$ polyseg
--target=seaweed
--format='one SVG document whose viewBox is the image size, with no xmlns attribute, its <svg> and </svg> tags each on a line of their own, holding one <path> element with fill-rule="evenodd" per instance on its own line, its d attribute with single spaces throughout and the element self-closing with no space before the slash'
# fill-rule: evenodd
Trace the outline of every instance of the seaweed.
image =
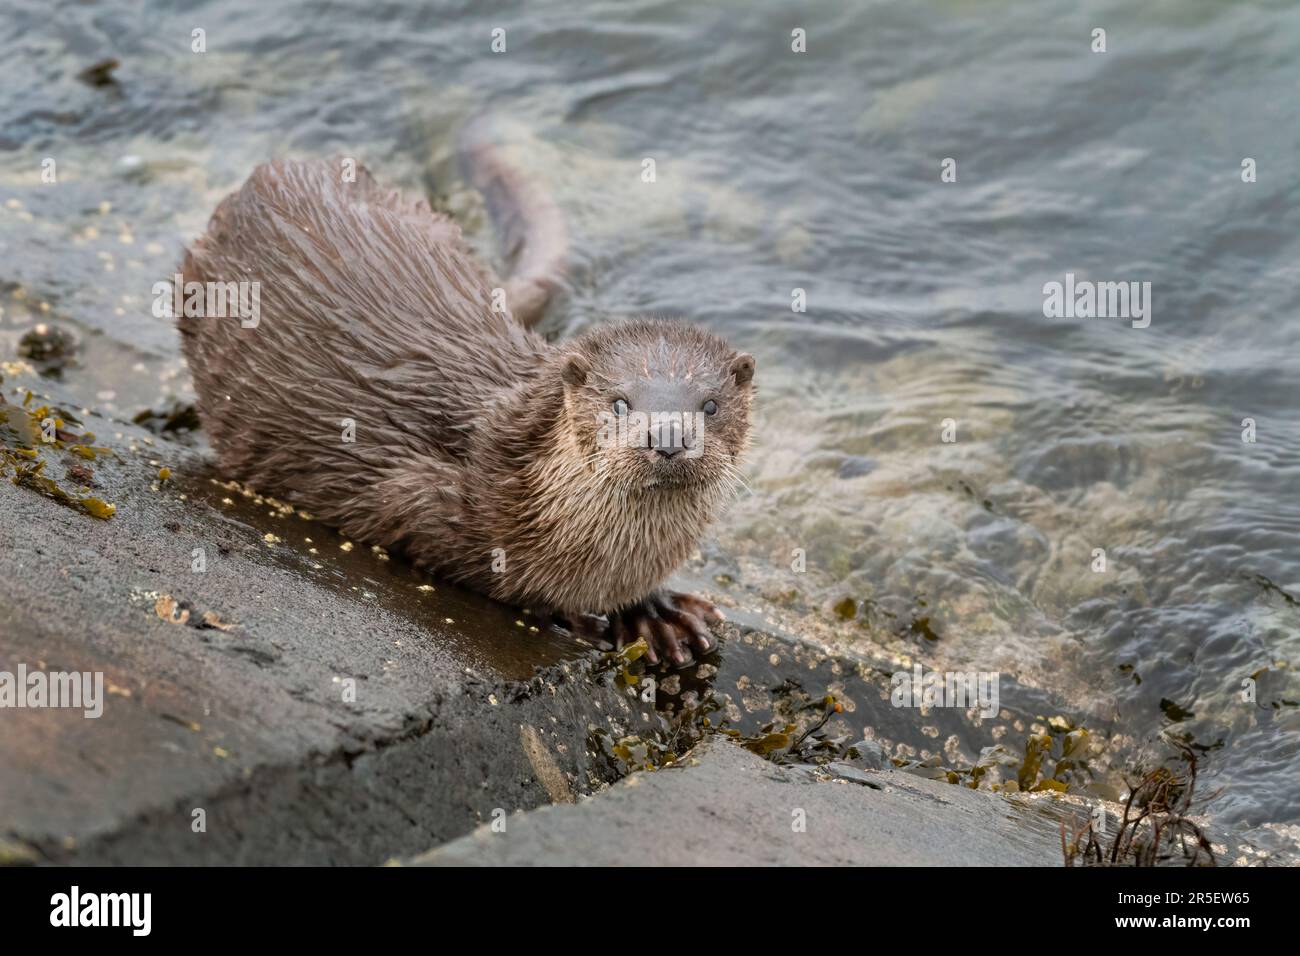
<svg viewBox="0 0 1300 956">
<path fill-rule="evenodd" d="M 1092 818 L 1082 825 L 1075 819 L 1067 839 L 1066 821 L 1061 822 L 1061 844 L 1065 865 L 1154 867 L 1180 864 L 1189 867 L 1218 865 L 1212 847 L 1202 828 L 1189 818 L 1197 780 L 1197 757 L 1193 748 L 1182 741 L 1167 738 L 1187 768 L 1180 773 L 1162 765 L 1129 783 L 1130 790 L 1124 803 L 1118 829 L 1105 847 Z"/>
<path fill-rule="evenodd" d="M 7 402 L 0 395 L 0 475 L 8 475 L 14 485 L 34 491 L 59 503 L 104 521 L 116 514 L 116 506 L 97 497 L 82 495 L 69 490 L 44 473 L 46 460 L 40 456 L 42 451 L 51 449 L 68 451 L 88 460 L 107 453 L 109 449 L 93 447 L 94 434 L 77 435 L 66 430 L 65 426 L 77 420 L 65 411 L 44 406 L 29 408 L 33 395 L 28 391 L 21 407 Z M 93 473 L 83 466 L 74 464 L 67 475 L 84 486 L 93 485 Z M 43 441 L 51 424 L 53 428 L 52 441 Z"/>
<path fill-rule="evenodd" d="M 1162 698 L 1159 703 L 1160 708 L 1167 718 L 1174 723 L 1180 723 L 1194 718 L 1195 714 L 1191 711 L 1180 706 L 1175 702 L 1166 698 Z"/>
<path fill-rule="evenodd" d="M 604 756 L 607 765 L 616 776 L 621 777 L 635 771 L 653 771 L 674 764 L 679 758 L 669 743 L 654 736 L 626 735 L 616 739 L 605 729 L 589 724 L 587 744 L 592 753 Z"/>
<path fill-rule="evenodd" d="M 836 603 L 833 607 L 834 612 L 840 619 L 847 620 L 853 620 L 857 615 L 858 607 L 857 602 L 853 597 L 845 597 Z"/>
<path fill-rule="evenodd" d="M 104 88 L 116 86 L 118 82 L 112 74 L 115 69 L 120 66 L 120 60 L 110 57 L 99 61 L 79 72 L 77 78 L 82 82 L 94 88 Z"/>
<path fill-rule="evenodd" d="M 763 725 L 758 732 L 747 737 L 742 736 L 736 731 L 722 731 L 735 738 L 743 747 L 778 764 L 824 764 L 844 758 L 849 748 L 847 735 L 832 736 L 825 730 L 832 716 L 843 712 L 843 707 L 831 694 L 818 699 L 805 701 L 795 706 L 795 720 L 776 720 Z M 775 690 L 779 694 L 789 694 L 798 688 L 788 682 Z"/>
</svg>

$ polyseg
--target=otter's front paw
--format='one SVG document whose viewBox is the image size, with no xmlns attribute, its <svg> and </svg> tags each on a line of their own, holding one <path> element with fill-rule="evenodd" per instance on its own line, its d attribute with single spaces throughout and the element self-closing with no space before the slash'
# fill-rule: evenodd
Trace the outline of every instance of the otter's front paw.
<svg viewBox="0 0 1300 956">
<path fill-rule="evenodd" d="M 609 638 L 617 649 L 640 638 L 645 639 L 649 648 L 645 657 L 650 664 L 657 664 L 662 658 L 680 668 L 692 662 L 690 648 L 694 647 L 701 655 L 710 651 L 715 644 L 708 627 L 708 622 L 715 623 L 723 621 L 725 616 L 710 602 L 695 595 L 669 591 L 657 591 L 633 607 L 609 615 Z"/>
</svg>

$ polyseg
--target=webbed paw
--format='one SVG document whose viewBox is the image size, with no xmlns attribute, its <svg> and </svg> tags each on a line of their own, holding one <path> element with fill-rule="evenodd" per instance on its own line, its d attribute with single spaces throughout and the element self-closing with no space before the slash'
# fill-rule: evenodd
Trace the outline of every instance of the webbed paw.
<svg viewBox="0 0 1300 956">
<path fill-rule="evenodd" d="M 683 667 L 693 662 L 692 648 L 702 656 L 716 647 L 716 639 L 711 635 L 708 624 L 721 622 L 726 618 L 711 602 L 695 595 L 663 590 L 654 592 L 636 605 L 609 615 L 607 639 L 611 641 L 616 649 L 640 639 L 645 639 L 649 648 L 645 657 L 649 663 L 656 664 L 663 660 L 677 667 Z"/>
</svg>

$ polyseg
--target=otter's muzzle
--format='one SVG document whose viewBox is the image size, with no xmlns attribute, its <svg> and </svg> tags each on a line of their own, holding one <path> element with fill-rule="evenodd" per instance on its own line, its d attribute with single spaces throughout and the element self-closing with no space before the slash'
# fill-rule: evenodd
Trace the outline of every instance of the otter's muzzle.
<svg viewBox="0 0 1300 956">
<path fill-rule="evenodd" d="M 647 436 L 648 445 L 659 457 L 670 458 L 683 454 L 687 457 L 694 457 L 690 453 L 699 448 L 699 439 L 697 417 L 689 413 L 666 413 L 653 417 Z"/>
</svg>

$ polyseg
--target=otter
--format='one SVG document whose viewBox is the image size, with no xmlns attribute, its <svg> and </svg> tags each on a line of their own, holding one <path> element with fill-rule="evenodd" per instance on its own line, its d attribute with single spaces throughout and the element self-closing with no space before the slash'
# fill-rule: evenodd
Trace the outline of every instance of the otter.
<svg viewBox="0 0 1300 956">
<path fill-rule="evenodd" d="M 703 597 L 665 590 L 663 581 L 687 559 L 739 480 L 738 465 L 749 441 L 755 360 L 710 332 L 674 320 L 638 319 L 599 326 L 566 343 L 551 344 L 531 329 L 557 285 L 558 250 L 536 248 L 535 236 L 563 236 L 553 205 L 522 194 L 528 187 L 484 146 L 474 162 L 490 205 L 516 210 L 516 261 L 527 264 L 504 284 L 478 260 L 454 222 L 424 202 L 381 187 L 364 167 L 345 177 L 343 162 L 277 160 L 256 167 L 243 187 L 219 203 L 205 234 L 188 248 L 181 267 L 182 282 L 259 282 L 261 314 L 255 324 L 232 317 L 179 316 L 182 350 L 192 373 L 199 412 L 222 474 L 291 502 L 353 539 L 406 554 L 418 567 L 618 647 L 644 637 L 649 661 L 683 666 L 712 648 L 710 628 L 723 614 Z M 645 432 L 636 413 L 689 413 L 705 427 Z M 611 415 L 625 439 L 609 441 Z"/>
</svg>

